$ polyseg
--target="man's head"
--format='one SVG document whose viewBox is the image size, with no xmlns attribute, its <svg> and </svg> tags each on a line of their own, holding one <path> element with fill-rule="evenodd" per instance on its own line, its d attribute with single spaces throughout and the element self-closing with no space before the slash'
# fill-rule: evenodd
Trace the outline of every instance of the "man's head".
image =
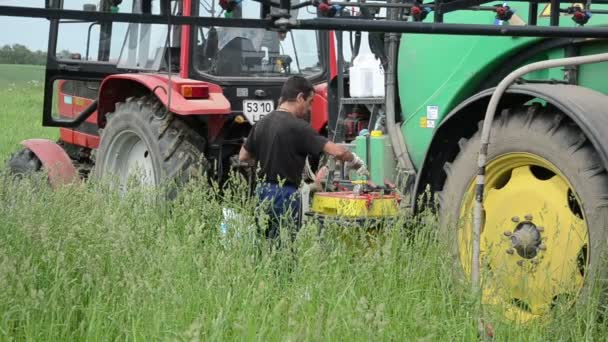
<svg viewBox="0 0 608 342">
<path fill-rule="evenodd" d="M 282 88 L 279 106 L 288 107 L 294 115 L 295 115 L 299 118 L 305 118 L 309 112 L 314 93 L 314 89 L 312 83 L 304 77 L 298 76 L 290 76 L 284 84 Z"/>
</svg>

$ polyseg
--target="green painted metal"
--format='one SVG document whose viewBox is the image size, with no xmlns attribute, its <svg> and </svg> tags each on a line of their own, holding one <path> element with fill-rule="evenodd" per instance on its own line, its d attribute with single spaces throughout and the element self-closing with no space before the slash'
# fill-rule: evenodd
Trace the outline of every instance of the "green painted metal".
<svg viewBox="0 0 608 342">
<path fill-rule="evenodd" d="M 355 139 L 355 152 L 363 161 L 367 163 L 367 148 L 366 141 L 367 137 L 365 136 L 357 136 Z M 357 179 L 358 181 L 362 177 L 358 177 L 355 172 L 352 172 L 349 176 L 350 179 Z M 371 169 L 371 165 L 367 165 L 367 167 Z M 385 157 L 391 156 L 389 155 L 385 156 L 381 156 L 384 158 Z"/>
<path fill-rule="evenodd" d="M 480 90 L 479 86 L 482 81 L 495 73 L 508 59 L 541 41 L 539 38 L 519 37 L 500 37 L 404 34 L 401 38 L 397 73 L 399 94 L 403 122 L 401 129 L 415 167 L 419 168 L 432 138 L 433 130 L 454 107 Z M 579 73 L 579 84 L 608 93 L 608 83 L 604 79 L 608 72 L 608 63 L 582 66 Z M 494 12 L 484 11 L 459 11 L 445 15 L 444 21 L 448 23 L 466 23 L 495 24 Z M 549 79 L 564 80 L 564 71 L 556 68 L 537 72 L 525 77 L 529 79 Z M 528 4 L 511 2 L 507 4 L 516 10 L 516 17 L 510 24 L 524 24 L 528 16 Z M 563 48 L 536 56 L 523 64 L 551 58 L 559 58 L 564 56 Z M 601 43 L 581 48 L 581 55 L 602 51 L 608 51 L 608 43 Z M 590 24 L 608 24 L 608 15 L 596 15 L 591 18 Z M 569 16 L 560 16 L 560 26 L 576 26 Z M 538 17 L 538 25 L 548 25 L 549 17 Z M 539 15 L 545 5 L 539 3 Z M 562 9 L 571 5 L 563 3 Z M 433 20 L 430 14 L 426 21 Z M 607 7 L 593 6 L 597 9 Z"/>
<path fill-rule="evenodd" d="M 369 170 L 371 183 L 372 182 L 377 185 L 384 185 L 385 180 L 393 181 L 396 164 L 395 159 L 392 154 L 392 148 L 390 144 L 390 140 L 387 135 L 382 135 L 380 136 L 370 136 L 369 139 L 370 161 Z M 357 155 L 367 161 L 367 136 L 358 136 L 355 140 L 355 147 Z"/>
</svg>

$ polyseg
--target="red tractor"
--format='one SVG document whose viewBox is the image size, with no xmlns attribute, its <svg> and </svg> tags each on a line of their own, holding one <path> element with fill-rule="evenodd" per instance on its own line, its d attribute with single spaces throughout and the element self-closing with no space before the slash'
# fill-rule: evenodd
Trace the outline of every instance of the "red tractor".
<svg viewBox="0 0 608 342">
<path fill-rule="evenodd" d="M 206 172 L 214 179 L 225 180 L 245 137 L 254 123 L 276 107 L 282 84 L 290 75 L 303 75 L 317 85 L 310 122 L 317 131 L 324 130 L 327 122 L 327 82 L 331 75 L 327 64 L 331 47 L 329 31 L 301 30 L 286 33 L 257 28 L 175 25 L 86 20 L 87 13 L 102 13 L 119 18 L 122 14 L 166 15 L 169 9 L 174 16 L 216 17 L 220 20 L 261 19 L 273 14 L 277 10 L 260 2 L 248 1 L 236 6 L 238 1 L 213 0 L 205 1 L 177 0 L 103 0 L 97 5 L 82 1 L 52 1 L 47 8 L 69 13 L 81 13 L 83 20 L 50 19 L 48 58 L 46 70 L 43 125 L 60 127 L 60 143 L 37 139 L 23 142 L 25 148 L 8 162 L 14 172 L 34 171 L 44 166 L 48 172 L 51 183 L 71 181 L 79 172 L 80 177 L 113 175 L 124 187 L 129 177 L 136 174 L 142 183 L 157 185 L 166 180 L 184 180 L 196 173 Z M 291 18 L 313 18 L 318 14 L 304 8 L 291 10 Z"/>
</svg>

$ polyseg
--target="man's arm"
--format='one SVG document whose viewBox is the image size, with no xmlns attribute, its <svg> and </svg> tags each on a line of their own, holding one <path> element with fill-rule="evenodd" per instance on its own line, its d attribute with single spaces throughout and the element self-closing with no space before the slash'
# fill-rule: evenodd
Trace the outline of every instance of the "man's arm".
<svg viewBox="0 0 608 342">
<path fill-rule="evenodd" d="M 367 172 L 363 161 L 355 154 L 344 147 L 335 143 L 320 135 L 307 124 L 301 124 L 301 129 L 298 135 L 298 143 L 301 151 L 310 155 L 314 155 L 318 154 L 322 151 L 344 162 L 348 162 L 353 169 L 359 170 L 363 173 Z"/>
<path fill-rule="evenodd" d="M 252 165 L 255 163 L 255 157 L 248 151 L 247 150 L 244 145 L 243 145 L 240 150 L 239 155 L 239 161 Z"/>
<path fill-rule="evenodd" d="M 327 141 L 323 148 L 324 152 L 333 156 L 337 159 L 345 162 L 349 162 L 351 166 L 350 167 L 356 170 L 361 175 L 368 174 L 368 171 L 363 161 L 355 153 L 351 152 L 342 146 L 334 143 L 330 141 Z"/>
<path fill-rule="evenodd" d="M 255 155 L 257 152 L 255 141 L 255 132 L 257 124 L 253 126 L 248 135 L 244 140 L 243 144 L 241 147 L 239 154 L 239 160 L 241 163 L 245 163 L 252 167 L 255 163 L 256 159 Z"/>
<path fill-rule="evenodd" d="M 324 152 L 335 157 L 335 158 L 339 160 L 348 162 L 352 162 L 354 158 L 354 154 L 347 149 L 340 145 L 334 143 L 330 141 L 327 141 L 323 149 Z"/>
</svg>

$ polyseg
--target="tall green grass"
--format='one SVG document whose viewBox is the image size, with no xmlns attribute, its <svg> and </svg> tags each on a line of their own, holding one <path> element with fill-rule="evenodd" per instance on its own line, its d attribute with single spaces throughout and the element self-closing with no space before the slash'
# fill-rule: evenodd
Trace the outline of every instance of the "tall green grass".
<svg viewBox="0 0 608 342">
<path fill-rule="evenodd" d="M 448 243 L 437 236 L 437 226 L 432 215 L 411 218 L 405 214 L 380 234 L 366 235 L 363 228 L 355 229 L 332 225 L 321 230 L 314 222 L 304 226 L 293 245 L 287 240 L 281 249 L 272 249 L 254 233 L 255 201 L 246 196 L 246 186 L 236 179 L 222 191 L 202 180 L 188 184 L 172 202 L 154 200 L 160 194 L 136 190 L 122 197 L 101 184 L 87 183 L 51 190 L 41 176 L 16 182 L 3 173 L 0 166 L 0 340 L 356 340 L 472 341 L 477 339 L 478 307 L 467 286 L 452 279 L 453 266 L 446 253 Z M 518 325 L 496 319 L 499 313 L 486 309 L 484 316 L 493 326 L 496 341 L 606 340 L 607 328 L 597 317 L 594 305 L 582 305 L 545 324 Z M 20 140 L 33 137 L 56 138 L 57 129 L 41 127 L 42 85 L 34 82 L 0 88 L 0 100 L 4 105 L 0 111 L 0 160 L 7 158 Z M 228 220 L 229 234 L 225 238 L 219 231 L 223 208 L 233 208 L 240 219 Z"/>
<path fill-rule="evenodd" d="M 91 183 L 50 190 L 42 179 L 30 179 L 17 183 L 3 176 L 0 187 L 0 339 L 5 340 L 350 340 L 359 341 L 378 340 L 467 341 L 477 340 L 476 305 L 467 291 L 451 279 L 452 265 L 446 258 L 445 244 L 437 238 L 433 216 L 425 216 L 415 219 L 405 216 L 381 234 L 365 234 L 361 231 L 331 225 L 322 230 L 314 222 L 305 225 L 292 245 L 287 238 L 280 249 L 272 249 L 253 229 L 256 202 L 247 198 L 245 185 L 235 181 L 222 192 L 202 181 L 192 182 L 171 202 L 155 200 L 156 194 L 135 190 L 122 197 L 103 186 Z M 606 326 L 598 322 L 593 309 L 583 307 L 546 324 L 519 325 L 492 320 L 497 341 L 528 340 L 571 340 L 606 339 Z M 229 228 L 227 237 L 219 233 L 223 208 L 233 208 L 240 218 L 227 221 Z"/>
<path fill-rule="evenodd" d="M 35 80 L 31 80 L 25 81 L 25 77 L 19 84 L 7 83 L 6 80 L 13 74 L 9 73 L 3 73 L 7 70 L 6 65 L 0 65 L 0 102 L 2 105 L 0 108 L 0 137 L 0 168 L 4 168 L 4 162 L 9 158 L 12 153 L 20 149 L 19 143 L 23 140 L 33 138 L 44 138 L 54 140 L 58 138 L 59 132 L 58 128 L 42 127 L 43 96 L 43 86 L 42 82 Z M 36 71 L 43 76 L 42 71 L 38 66 Z M 20 66 L 26 71 L 28 66 Z"/>
</svg>

